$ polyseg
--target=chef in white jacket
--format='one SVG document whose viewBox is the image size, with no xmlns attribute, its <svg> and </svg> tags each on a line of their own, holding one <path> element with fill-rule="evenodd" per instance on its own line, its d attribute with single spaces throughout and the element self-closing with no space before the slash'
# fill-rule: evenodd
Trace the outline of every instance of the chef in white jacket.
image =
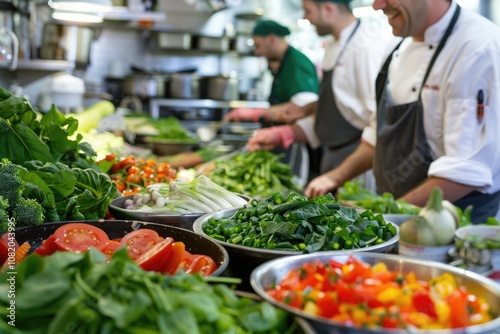
<svg viewBox="0 0 500 334">
<path fill-rule="evenodd" d="M 445 198 L 462 208 L 473 204 L 472 219 L 474 223 L 484 222 L 487 218 L 498 213 L 500 201 L 500 141 L 498 137 L 500 128 L 500 29 L 486 18 L 458 6 L 455 0 L 374 0 L 373 8 L 384 10 L 395 35 L 406 37 L 401 44 L 386 61 L 377 79 L 377 121 L 363 131 L 363 143 L 337 168 L 311 181 L 306 190 L 307 196 L 316 196 L 335 189 L 357 174 L 373 167 L 379 192 L 388 191 L 409 202 L 421 206 L 425 204 L 432 189 L 437 186 L 442 189 Z"/>
<path fill-rule="evenodd" d="M 258 130 L 248 143 L 250 150 L 269 149 L 279 146 L 287 147 L 294 142 L 307 142 L 314 148 L 324 145 L 320 170 L 321 174 L 339 165 L 359 144 L 363 128 L 368 126 L 372 115 L 376 111 L 375 92 L 375 79 L 384 59 L 391 51 L 395 41 L 386 24 L 375 20 L 362 20 L 355 18 L 349 6 L 351 0 L 303 0 L 304 18 L 309 20 L 316 28 L 318 35 L 323 36 L 332 35 L 325 48 L 325 54 L 323 62 L 323 75 L 320 88 L 320 95 L 315 107 L 316 112 L 311 116 L 299 119 L 292 125 L 284 125 Z M 359 178 L 363 185 L 368 188 L 374 188 L 373 175 L 369 172 Z M 281 119 L 287 122 L 295 121 L 295 113 L 280 115 Z"/>
</svg>

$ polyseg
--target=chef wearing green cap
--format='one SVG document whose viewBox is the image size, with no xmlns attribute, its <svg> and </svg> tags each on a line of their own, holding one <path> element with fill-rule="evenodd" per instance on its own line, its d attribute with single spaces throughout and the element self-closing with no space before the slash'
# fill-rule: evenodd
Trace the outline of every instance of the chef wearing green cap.
<svg viewBox="0 0 500 334">
<path fill-rule="evenodd" d="M 359 146 L 363 129 L 375 120 L 376 103 L 375 94 L 375 83 L 378 72 L 384 60 L 396 41 L 388 28 L 387 22 L 356 18 L 351 9 L 349 0 L 303 0 L 304 18 L 314 25 L 319 36 L 332 37 L 326 41 L 322 68 L 323 72 L 318 100 L 315 107 L 315 115 L 298 119 L 294 124 L 277 126 L 269 129 L 259 129 L 247 144 L 250 150 L 263 149 L 270 149 L 281 146 L 285 148 L 296 142 L 308 142 L 312 148 L 322 145 L 324 150 L 321 159 L 320 174 L 326 173 L 337 166 Z M 368 172 L 358 178 L 366 188 L 374 190 L 375 184 L 372 172 Z M 280 115 L 279 119 L 283 118 L 287 123 L 297 115 Z"/>
<path fill-rule="evenodd" d="M 318 100 L 319 81 L 316 68 L 309 58 L 288 43 L 286 38 L 290 33 L 290 29 L 272 20 L 258 20 L 253 30 L 252 35 L 254 43 L 254 51 L 255 55 L 265 57 L 268 61 L 271 70 L 274 74 L 274 78 L 270 94 L 268 100 L 273 107 L 269 109 L 256 109 L 242 108 L 234 109 L 225 116 L 226 119 L 237 121 L 249 120 L 256 121 L 262 120 L 273 121 L 275 116 L 280 109 L 292 105 L 303 106 Z"/>
</svg>

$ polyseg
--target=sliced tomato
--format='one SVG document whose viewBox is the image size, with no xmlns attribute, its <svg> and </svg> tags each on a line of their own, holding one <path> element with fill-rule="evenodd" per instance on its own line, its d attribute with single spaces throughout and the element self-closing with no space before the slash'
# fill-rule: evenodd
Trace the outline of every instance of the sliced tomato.
<svg viewBox="0 0 500 334">
<path fill-rule="evenodd" d="M 193 256 L 189 251 L 185 250 L 184 251 L 183 256 L 181 260 L 177 269 L 178 270 L 182 270 L 184 271 L 188 270 L 193 260 Z"/>
<path fill-rule="evenodd" d="M 0 238 L 0 264 L 5 262 L 8 259 L 9 255 L 9 250 L 12 254 L 12 257 L 19 247 L 19 245 L 14 236 L 14 233 L 4 233 Z"/>
<path fill-rule="evenodd" d="M 116 250 L 122 246 L 119 242 L 113 240 L 109 240 L 104 249 L 103 252 L 106 255 L 108 262 Z"/>
<path fill-rule="evenodd" d="M 58 249 L 55 243 L 56 238 L 54 234 L 47 239 L 42 241 L 42 244 L 33 252 L 41 256 L 45 256 L 53 254 Z"/>
<path fill-rule="evenodd" d="M 161 271 L 163 273 L 175 274 L 184 256 L 185 248 L 185 244 L 182 242 L 177 241 L 173 243 L 171 253 L 165 265 Z"/>
<path fill-rule="evenodd" d="M 174 238 L 168 237 L 164 239 L 157 243 L 150 249 L 139 257 L 136 261 L 144 270 L 151 271 L 161 271 L 164 267 L 169 258 L 172 251 L 172 246 L 174 242 Z"/>
<path fill-rule="evenodd" d="M 78 252 L 84 252 L 91 248 L 95 248 L 101 251 L 103 251 L 109 239 L 106 233 L 101 229 L 93 225 L 82 223 L 69 223 L 60 227 L 54 232 L 55 240 L 55 244 L 59 250 Z"/>
<path fill-rule="evenodd" d="M 162 240 L 156 231 L 149 229 L 139 229 L 131 232 L 125 235 L 120 241 L 121 245 L 127 246 L 127 250 L 129 254 L 132 259 L 137 260 L 141 255 L 145 253 L 149 250 L 157 243 Z"/>
<path fill-rule="evenodd" d="M 195 254 L 197 255 L 193 255 L 193 258 L 191 264 L 187 270 L 185 271 L 188 273 L 199 273 L 204 276 L 210 276 L 217 268 L 217 266 L 214 260 L 209 256 L 200 254 Z"/>
</svg>

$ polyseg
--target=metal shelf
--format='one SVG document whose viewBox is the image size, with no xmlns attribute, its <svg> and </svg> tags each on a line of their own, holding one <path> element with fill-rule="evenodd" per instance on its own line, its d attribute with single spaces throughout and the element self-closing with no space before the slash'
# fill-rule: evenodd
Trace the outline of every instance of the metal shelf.
<svg viewBox="0 0 500 334">
<path fill-rule="evenodd" d="M 269 108 L 270 104 L 266 101 L 240 101 L 236 100 L 230 101 L 222 101 L 207 99 L 151 99 L 149 102 L 150 115 L 154 118 L 159 118 L 160 114 L 160 107 L 170 107 L 192 109 L 200 108 L 207 109 L 222 109 L 227 108 L 231 109 L 236 108 Z"/>
<path fill-rule="evenodd" d="M 29 60 L 19 59 L 17 66 L 17 70 L 28 70 L 51 71 L 62 71 L 74 68 L 75 64 L 73 62 L 61 60 L 42 60 L 44 59 Z"/>
<path fill-rule="evenodd" d="M 114 6 L 112 12 L 107 12 L 103 14 L 104 20 L 127 21 L 151 21 L 156 22 L 161 21 L 165 21 L 167 15 L 163 12 L 146 11 L 140 12 L 133 12 L 128 9 L 128 7 L 124 7 Z"/>
</svg>

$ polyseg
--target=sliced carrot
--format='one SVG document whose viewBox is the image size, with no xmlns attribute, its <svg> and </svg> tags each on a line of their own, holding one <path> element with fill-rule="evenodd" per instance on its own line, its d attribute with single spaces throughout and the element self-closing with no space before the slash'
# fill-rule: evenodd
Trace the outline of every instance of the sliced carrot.
<svg viewBox="0 0 500 334">
<path fill-rule="evenodd" d="M 3 262 L 2 269 L 8 268 L 10 264 L 11 265 L 20 263 L 26 256 L 30 249 L 31 249 L 31 245 L 26 241 L 15 251 L 14 258 L 14 263 L 11 263 L 8 258 L 4 263 Z"/>
<path fill-rule="evenodd" d="M 15 263 L 17 264 L 21 262 L 24 259 L 31 248 L 31 245 L 26 241 L 19 247 L 15 253 Z"/>
</svg>

